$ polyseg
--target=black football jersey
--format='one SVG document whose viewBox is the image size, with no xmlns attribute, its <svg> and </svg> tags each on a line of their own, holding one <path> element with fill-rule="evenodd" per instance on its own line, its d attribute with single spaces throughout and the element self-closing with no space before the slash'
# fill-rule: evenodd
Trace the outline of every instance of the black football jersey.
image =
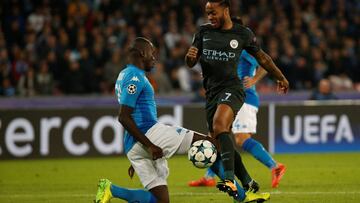
<svg viewBox="0 0 360 203">
<path fill-rule="evenodd" d="M 202 25 L 197 33 L 195 34 L 192 45 L 199 49 L 198 53 L 200 56 L 200 62 L 204 79 L 203 83 L 207 93 L 220 90 L 225 87 L 230 86 L 243 86 L 237 74 L 237 68 L 242 50 L 245 49 L 249 54 L 254 54 L 260 49 L 256 41 L 256 38 L 250 29 L 239 24 L 233 22 L 233 29 L 227 30 L 213 29 L 210 24 Z"/>
</svg>

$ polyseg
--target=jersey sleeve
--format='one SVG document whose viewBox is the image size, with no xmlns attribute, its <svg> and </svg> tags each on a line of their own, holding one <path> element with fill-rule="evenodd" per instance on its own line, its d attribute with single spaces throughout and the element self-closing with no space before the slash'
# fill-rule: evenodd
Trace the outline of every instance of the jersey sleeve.
<svg viewBox="0 0 360 203">
<path fill-rule="evenodd" d="M 199 30 L 198 32 L 194 34 L 192 44 L 192 46 L 196 47 L 199 51 L 200 50 L 202 49 L 202 42 L 201 31 Z"/>
<path fill-rule="evenodd" d="M 118 95 L 118 100 L 119 104 L 129 106 L 135 108 L 136 103 L 138 98 L 144 87 L 144 81 L 143 76 L 142 76 L 138 74 L 129 74 L 128 76 L 124 78 L 120 85 L 120 93 L 116 95 Z"/>
<path fill-rule="evenodd" d="M 246 28 L 245 42 L 244 49 L 249 53 L 252 55 L 253 55 L 259 51 L 260 49 L 260 47 L 257 41 L 256 37 L 252 31 L 248 28 Z"/>
</svg>

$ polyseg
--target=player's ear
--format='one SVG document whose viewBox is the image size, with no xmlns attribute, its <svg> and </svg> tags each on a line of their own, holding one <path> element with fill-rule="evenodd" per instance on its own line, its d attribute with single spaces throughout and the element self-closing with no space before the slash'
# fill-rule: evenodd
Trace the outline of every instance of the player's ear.
<svg viewBox="0 0 360 203">
<path fill-rule="evenodd" d="M 145 57 L 145 52 L 142 50 L 139 52 L 141 57 Z"/>
<path fill-rule="evenodd" d="M 225 16 L 230 16 L 230 12 L 229 7 L 225 7 L 223 11 Z"/>
</svg>

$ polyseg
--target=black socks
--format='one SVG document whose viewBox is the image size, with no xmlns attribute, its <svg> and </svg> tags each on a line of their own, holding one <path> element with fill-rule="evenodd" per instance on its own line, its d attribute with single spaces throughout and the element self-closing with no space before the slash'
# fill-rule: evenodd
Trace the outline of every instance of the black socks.
<svg viewBox="0 0 360 203">
<path fill-rule="evenodd" d="M 224 172 L 225 179 L 230 180 L 234 180 L 234 155 L 235 151 L 232 140 L 231 141 L 230 134 L 232 134 L 228 132 L 224 132 L 217 135 L 217 139 L 219 140 L 221 147 L 221 158 L 223 163 L 224 169 L 225 174 Z"/>
</svg>

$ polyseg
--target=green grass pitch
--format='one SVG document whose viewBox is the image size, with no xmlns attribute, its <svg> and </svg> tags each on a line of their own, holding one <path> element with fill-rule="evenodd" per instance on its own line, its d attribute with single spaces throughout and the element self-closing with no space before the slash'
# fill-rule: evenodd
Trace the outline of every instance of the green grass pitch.
<svg viewBox="0 0 360 203">
<path fill-rule="evenodd" d="M 137 189 L 142 187 L 137 177 L 131 181 L 126 174 L 129 163 L 125 156 L 119 157 L 89 158 L 56 159 L 42 160 L 0 161 L 0 203 L 91 203 L 95 195 L 97 180 L 103 177 L 107 177 L 116 184 Z M 332 153 L 330 154 L 298 154 L 276 155 L 275 158 L 287 165 L 287 171 L 278 189 L 270 189 L 270 171 L 248 155 L 242 156 L 250 174 L 261 184 L 261 191 L 267 191 L 271 193 L 271 198 L 269 202 L 280 203 L 302 202 L 306 203 L 353 202 L 360 202 L 360 153 Z M 194 168 L 185 156 L 176 156 L 169 160 L 170 174 L 168 181 L 171 201 L 175 203 L 208 202 L 233 202 L 229 197 L 213 188 L 191 188 L 187 186 L 187 181 L 201 177 L 205 170 Z M 124 202 L 115 198 L 112 202 Z"/>
</svg>

